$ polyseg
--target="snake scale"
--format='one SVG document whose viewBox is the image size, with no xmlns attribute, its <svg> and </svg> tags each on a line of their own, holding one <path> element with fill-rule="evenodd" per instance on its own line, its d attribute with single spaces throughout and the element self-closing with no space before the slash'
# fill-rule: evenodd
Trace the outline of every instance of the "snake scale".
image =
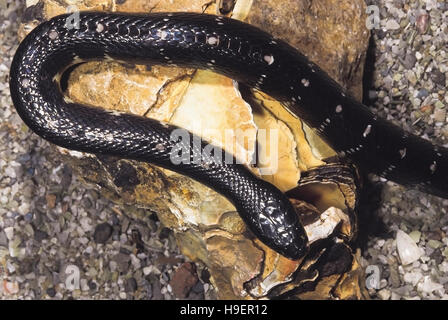
<svg viewBox="0 0 448 320">
<path fill-rule="evenodd" d="M 376 116 L 368 108 L 353 98 L 323 71 L 290 45 L 249 24 L 219 16 L 190 13 L 154 13 L 142 15 L 98 12 L 80 12 L 78 28 L 68 28 L 65 23 L 69 15 L 61 15 L 39 25 L 21 43 L 12 62 L 10 73 L 10 88 L 13 102 L 21 118 L 33 131 L 50 142 L 69 149 L 96 154 L 105 154 L 152 163 L 186 175 L 210 187 L 230 200 L 252 232 L 263 242 L 286 257 L 297 259 L 307 252 L 307 236 L 292 205 L 286 196 L 272 185 L 254 176 L 244 165 L 216 160 L 216 152 L 228 157 L 224 150 L 215 148 L 215 154 L 204 155 L 205 142 L 198 146 L 191 142 L 179 142 L 169 138 L 175 126 L 152 119 L 109 111 L 95 107 L 77 104 L 65 99 L 58 80 L 62 72 L 72 65 L 83 61 L 107 59 L 209 69 L 267 93 L 281 102 L 291 112 L 305 121 L 337 152 L 355 163 L 363 170 L 380 175 L 388 179 L 448 199 L 448 150 L 416 136 Z M 190 150 L 190 160 L 198 156 L 202 159 L 174 165 L 169 156 L 180 143 Z"/>
</svg>

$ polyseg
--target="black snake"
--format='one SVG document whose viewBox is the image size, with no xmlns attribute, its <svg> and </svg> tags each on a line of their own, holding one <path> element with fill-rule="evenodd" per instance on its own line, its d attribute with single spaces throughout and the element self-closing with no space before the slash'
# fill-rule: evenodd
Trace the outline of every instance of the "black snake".
<svg viewBox="0 0 448 320">
<path fill-rule="evenodd" d="M 201 160 L 175 164 L 169 158 L 180 144 L 169 137 L 177 127 L 151 119 L 73 103 L 65 99 L 58 82 L 61 72 L 73 64 L 82 61 L 110 58 L 120 60 L 206 69 L 212 70 L 265 92 L 278 100 L 317 131 L 331 147 L 369 172 L 376 173 L 389 179 L 448 199 L 448 149 L 436 146 L 377 117 L 365 106 L 353 99 L 329 76 L 294 48 L 255 27 L 242 22 L 218 16 L 189 13 L 157 13 L 144 15 L 92 12 L 81 12 L 78 28 L 67 28 L 66 23 L 68 15 L 61 15 L 39 25 L 20 44 L 13 61 L 10 74 L 10 90 L 15 107 L 25 123 L 37 134 L 53 143 L 69 149 L 98 154 L 106 154 L 153 163 L 186 175 L 212 188 L 229 199 L 252 231 L 259 239 L 281 254 L 294 259 L 303 256 L 307 248 L 307 236 L 292 205 L 285 195 L 272 185 L 254 176 L 245 166 L 216 160 L 216 154 L 226 152 L 215 148 L 215 154 L 206 155 L 202 153 L 205 143 L 199 146 L 188 143 L 190 160 L 199 156 Z"/>
</svg>

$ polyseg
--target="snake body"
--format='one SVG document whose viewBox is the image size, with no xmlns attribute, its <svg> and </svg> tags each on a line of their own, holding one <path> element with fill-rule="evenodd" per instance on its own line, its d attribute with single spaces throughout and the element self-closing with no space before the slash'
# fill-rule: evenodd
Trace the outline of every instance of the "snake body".
<svg viewBox="0 0 448 320">
<path fill-rule="evenodd" d="M 277 99 L 319 133 L 334 149 L 366 170 L 402 184 L 408 185 L 448 199 L 448 151 L 401 129 L 377 117 L 366 107 L 352 98 L 322 70 L 294 48 L 257 28 L 242 22 L 218 16 L 189 13 L 155 13 L 144 15 L 92 12 L 80 12 L 78 28 L 68 28 L 66 24 L 68 15 L 61 15 L 39 25 L 20 44 L 13 61 L 10 74 L 10 89 L 14 105 L 25 123 L 37 134 L 53 143 L 69 149 L 98 154 L 104 154 L 149 162 L 186 175 L 212 188 L 226 197 L 232 202 L 247 225 L 260 240 L 283 255 L 294 259 L 303 256 L 307 248 L 307 237 L 294 209 L 285 195 L 272 185 L 256 177 L 243 165 L 218 161 L 212 156 L 204 156 L 202 152 L 206 145 L 174 141 L 170 138 L 175 126 L 138 116 L 107 111 L 103 109 L 74 103 L 64 99 L 58 80 L 60 72 L 81 61 L 111 59 L 157 64 L 174 65 L 212 70 L 265 92 Z M 180 143 L 190 150 L 190 160 L 199 156 L 202 160 L 176 164 L 171 161 L 170 154 Z M 230 155 L 217 148 L 214 153 L 222 153 L 221 160 Z"/>
</svg>

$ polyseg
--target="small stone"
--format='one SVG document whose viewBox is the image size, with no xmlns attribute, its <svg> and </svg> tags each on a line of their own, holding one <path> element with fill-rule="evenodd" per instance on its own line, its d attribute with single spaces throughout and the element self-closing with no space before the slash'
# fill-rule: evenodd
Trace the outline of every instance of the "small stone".
<svg viewBox="0 0 448 320">
<path fill-rule="evenodd" d="M 8 240 L 5 232 L 3 230 L 1 231 L 0 232 L 0 246 L 7 248 L 8 248 Z"/>
<path fill-rule="evenodd" d="M 442 244 L 440 241 L 434 240 L 429 240 L 428 242 L 428 246 L 433 249 L 435 249 L 439 248 Z"/>
<path fill-rule="evenodd" d="M 89 280 L 88 283 L 89 289 L 93 291 L 97 289 L 97 285 L 93 280 Z"/>
<path fill-rule="evenodd" d="M 389 300 L 391 297 L 391 291 L 386 289 L 383 289 L 379 291 L 378 292 L 377 294 L 378 296 L 381 300 Z"/>
<path fill-rule="evenodd" d="M 445 122 L 446 118 L 446 110 L 444 109 L 436 109 L 434 113 L 434 120 L 437 122 Z"/>
<path fill-rule="evenodd" d="M 417 230 L 412 232 L 409 235 L 414 242 L 417 243 L 420 241 L 421 236 L 421 232 Z"/>
<path fill-rule="evenodd" d="M 55 297 L 56 293 L 56 290 L 52 287 L 48 288 L 47 288 L 46 292 L 48 296 L 52 298 Z"/>
<path fill-rule="evenodd" d="M 432 81 L 437 84 L 441 86 L 445 86 L 446 80 L 446 75 L 439 70 L 438 69 L 434 69 L 431 73 L 430 76 Z"/>
<path fill-rule="evenodd" d="M 56 204 L 56 199 L 57 199 L 56 195 L 52 194 L 48 194 L 45 196 L 46 200 L 48 209 L 52 209 L 55 208 Z"/>
<path fill-rule="evenodd" d="M 19 291 L 19 286 L 18 282 L 14 282 L 4 281 L 3 283 L 3 287 L 4 293 L 11 295 L 17 294 Z"/>
<path fill-rule="evenodd" d="M 412 69 L 415 65 L 417 60 L 415 54 L 416 53 L 407 53 L 405 57 L 402 63 L 403 63 L 403 66 L 407 69 Z"/>
<path fill-rule="evenodd" d="M 173 293 L 176 298 L 182 299 L 186 298 L 191 289 L 195 286 L 198 281 L 198 276 L 197 276 L 194 264 L 190 263 L 184 263 L 175 271 L 169 284 L 171 285 Z"/>
<path fill-rule="evenodd" d="M 105 244 L 111 236 L 113 231 L 113 230 L 112 226 L 108 223 L 103 223 L 96 226 L 93 237 L 95 242 L 101 244 Z"/>
<path fill-rule="evenodd" d="M 127 296 L 125 292 L 120 292 L 119 295 L 120 299 L 124 300 L 127 299 Z"/>
<path fill-rule="evenodd" d="M 33 214 L 31 213 L 27 213 L 24 218 L 26 220 L 24 221 L 31 222 L 33 219 Z"/>
<path fill-rule="evenodd" d="M 413 285 L 414 286 L 416 286 L 418 282 L 422 279 L 423 275 L 419 272 L 409 272 L 404 275 L 404 281 Z"/>
<path fill-rule="evenodd" d="M 12 227 L 8 227 L 4 229 L 4 232 L 8 240 L 12 240 L 14 236 L 14 228 Z"/>
<path fill-rule="evenodd" d="M 135 278 L 130 278 L 126 280 L 125 287 L 126 292 L 131 293 L 136 292 L 138 287 L 137 282 Z"/>
<path fill-rule="evenodd" d="M 388 30 L 396 30 L 400 28 L 400 26 L 397 22 L 396 20 L 392 19 L 388 19 L 388 21 L 386 23 L 385 28 Z"/>
<path fill-rule="evenodd" d="M 45 232 L 37 229 L 36 231 L 35 229 L 34 235 L 34 239 L 38 242 L 40 242 L 44 240 L 49 238 L 49 235 Z"/>
<path fill-rule="evenodd" d="M 419 283 L 419 284 L 417 287 L 418 290 L 428 294 L 438 290 L 443 290 L 444 287 L 441 284 L 433 282 L 430 276 L 425 276 L 423 282 Z"/>
<path fill-rule="evenodd" d="M 448 248 L 445 248 L 443 252 L 442 251 L 442 255 L 446 258 L 448 258 Z"/>
<path fill-rule="evenodd" d="M 114 259 L 117 264 L 118 268 L 119 271 L 123 273 L 127 273 L 128 270 L 130 265 L 130 260 L 131 260 L 130 256 L 122 253 L 118 253 L 120 254 L 115 255 Z"/>
<path fill-rule="evenodd" d="M 143 268 L 143 274 L 146 276 L 150 274 L 152 270 L 152 267 L 150 266 Z"/>
<path fill-rule="evenodd" d="M 427 31 L 429 27 L 429 16 L 426 12 L 421 14 L 420 13 L 417 17 L 416 22 L 417 31 L 418 30 L 420 34 L 425 34 Z"/>
<path fill-rule="evenodd" d="M 422 255 L 422 250 L 418 247 L 413 239 L 407 234 L 401 230 L 398 230 L 396 238 L 397 250 L 401 261 L 403 265 L 407 265 L 412 263 L 418 260 Z"/>
</svg>

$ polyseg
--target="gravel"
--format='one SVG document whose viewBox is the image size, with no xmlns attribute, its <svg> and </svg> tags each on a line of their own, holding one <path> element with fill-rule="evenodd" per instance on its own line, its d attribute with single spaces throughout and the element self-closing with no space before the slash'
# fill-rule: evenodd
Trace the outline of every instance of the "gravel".
<svg viewBox="0 0 448 320">
<path fill-rule="evenodd" d="M 170 280 L 176 269 L 186 260 L 177 250 L 172 232 L 162 227 L 153 213 L 146 221 L 136 221 L 127 215 L 125 210 L 101 197 L 97 190 L 87 188 L 73 175 L 71 170 L 57 159 L 49 144 L 28 130 L 13 108 L 9 93 L 8 74 L 12 58 L 18 44 L 17 32 L 24 3 L 19 0 L 0 1 L 0 204 L 0 299 L 161 299 L 170 300 L 176 298 L 168 288 Z M 160 264 L 155 263 L 164 257 L 173 263 Z M 206 294 L 207 298 L 215 296 L 211 287 Z M 142 226 L 146 226 L 144 236 L 137 233 Z M 142 239 L 135 244 L 136 235 Z"/>
<path fill-rule="evenodd" d="M 126 215 L 125 210 L 99 196 L 98 192 L 82 185 L 67 166 L 55 159 L 49 144 L 30 132 L 14 111 L 9 94 L 8 73 L 12 57 L 17 47 L 16 33 L 24 5 L 18 0 L 0 1 L 0 282 L 0 299 L 174 299 L 173 286 L 177 291 L 174 274 L 185 262 L 185 258 L 177 252 L 172 234 L 168 229 L 162 228 L 154 214 L 145 221 L 136 221 Z M 372 82 L 367 94 L 373 109 L 380 115 L 421 136 L 443 145 L 448 146 L 448 129 L 446 108 L 448 103 L 447 78 L 448 8 L 446 3 L 434 0 L 376 0 L 366 2 L 379 7 L 381 28 L 373 30 L 375 46 L 373 53 L 375 62 Z M 361 238 L 369 236 L 364 247 L 362 261 L 363 267 L 376 266 L 379 271 L 376 287 L 368 290 L 373 299 L 448 299 L 448 201 L 404 188 L 372 176 L 371 203 L 381 194 L 382 200 L 378 208 L 368 207 L 368 214 L 361 213 Z M 190 298 L 214 299 L 215 295 L 210 283 L 191 282 Z M 133 242 L 133 234 L 143 224 L 149 230 L 141 235 L 143 247 Z M 208 282 L 207 271 L 199 268 L 196 273 Z M 414 250 L 413 254 L 406 253 L 407 249 Z M 417 247 L 421 254 L 416 254 Z"/>
<path fill-rule="evenodd" d="M 374 92 L 370 97 L 378 97 L 371 104 L 375 112 L 414 133 L 444 146 L 448 146 L 448 130 L 446 109 L 448 104 L 448 95 L 446 77 L 448 70 L 448 12 L 445 3 L 434 0 L 413 1 L 395 0 L 374 0 L 366 3 L 378 6 L 381 20 L 380 24 L 381 28 L 373 30 L 374 42 L 376 46 L 373 54 L 375 61 L 372 86 L 368 89 Z M 380 269 L 379 283 L 381 288 L 368 290 L 372 298 L 385 300 L 394 299 L 448 299 L 448 218 L 447 213 L 448 201 L 399 186 L 393 183 L 373 177 L 373 181 L 381 181 L 383 186 L 381 193 L 383 199 L 374 214 L 378 217 L 376 224 L 372 224 L 365 231 L 374 235 L 368 242 L 363 253 L 363 267 L 376 266 Z M 399 28 L 388 28 L 392 20 Z"/>
</svg>

